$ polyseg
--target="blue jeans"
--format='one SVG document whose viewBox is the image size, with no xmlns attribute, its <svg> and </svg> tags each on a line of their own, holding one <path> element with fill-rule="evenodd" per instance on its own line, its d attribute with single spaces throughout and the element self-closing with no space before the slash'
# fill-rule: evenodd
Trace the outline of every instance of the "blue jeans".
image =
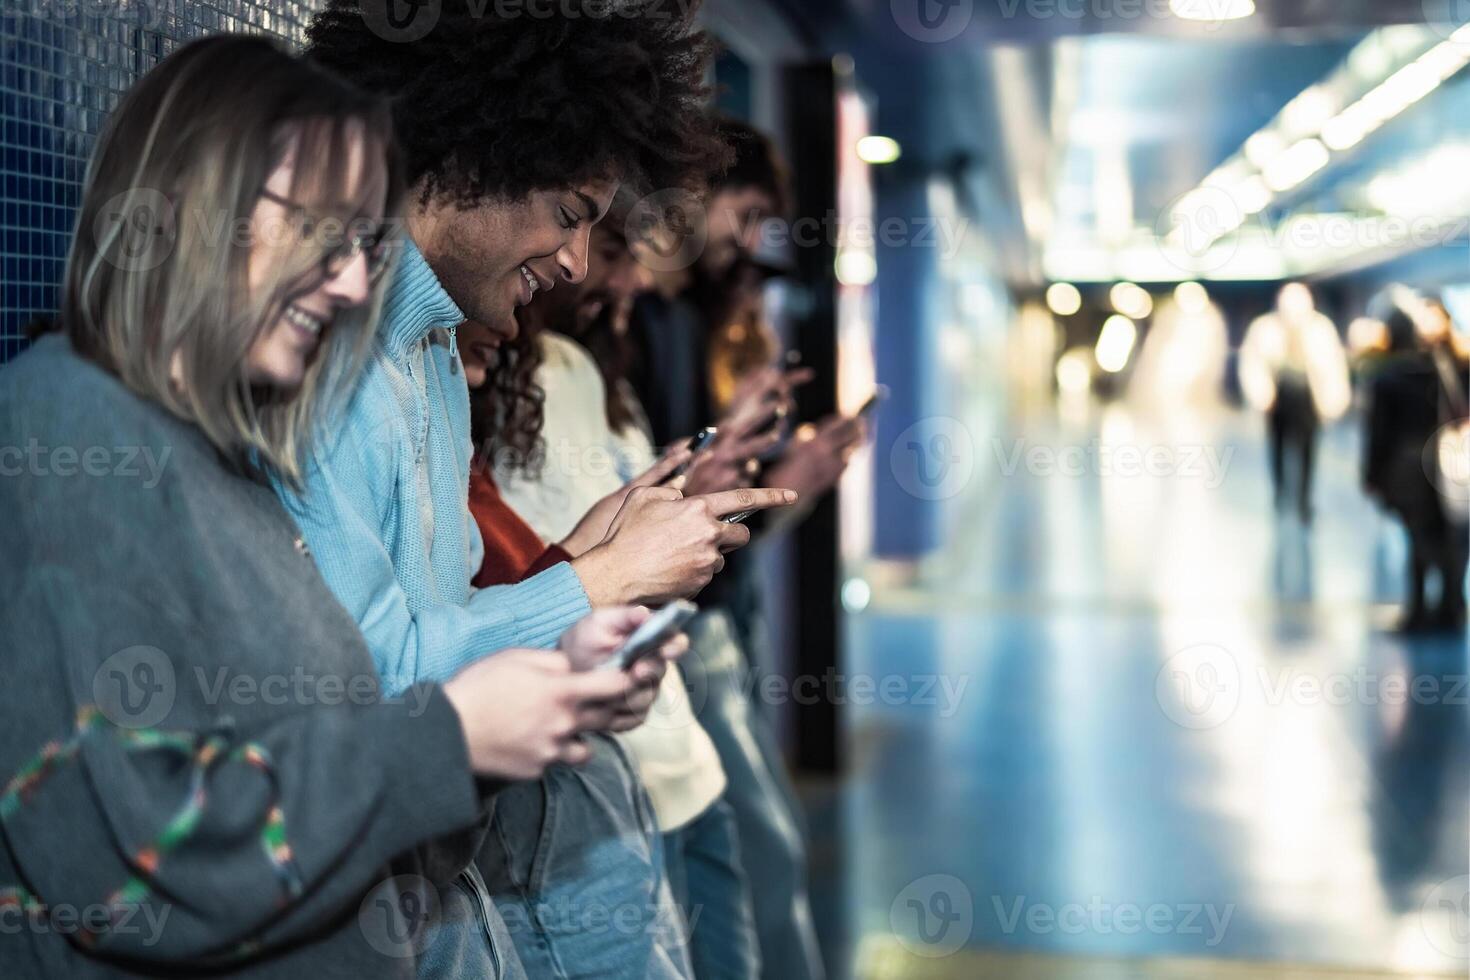
<svg viewBox="0 0 1470 980">
<path fill-rule="evenodd" d="M 695 714 L 715 744 L 728 780 L 724 799 L 735 815 L 740 858 L 750 886 L 763 976 L 775 980 L 820 980 L 824 974 L 806 887 L 807 859 L 797 804 L 768 719 L 750 702 L 746 683 L 751 674 L 728 617 L 717 609 L 699 614 L 686 628 L 692 647 L 680 663 Z"/>
<path fill-rule="evenodd" d="M 453 980 L 470 977 L 486 980 L 527 980 L 527 975 L 519 959 L 509 931 L 487 891 L 476 866 L 472 864 L 451 883 L 439 888 L 440 906 L 433 927 L 436 931 L 428 940 L 418 957 L 417 977 Z"/>
<path fill-rule="evenodd" d="M 671 889 L 689 930 L 689 952 L 696 980 L 757 980 L 760 975 L 759 950 L 748 883 L 740 859 L 737 827 L 733 809 L 722 798 L 685 826 L 664 834 L 664 850 Z"/>
<path fill-rule="evenodd" d="M 552 766 L 541 781 L 515 784 L 497 795 L 491 829 L 476 861 L 505 924 L 527 976 L 555 980 L 690 980 L 692 974 L 682 926 L 664 871 L 662 844 L 646 794 L 622 748 L 610 736 L 588 736 L 593 756 L 583 767 Z"/>
</svg>

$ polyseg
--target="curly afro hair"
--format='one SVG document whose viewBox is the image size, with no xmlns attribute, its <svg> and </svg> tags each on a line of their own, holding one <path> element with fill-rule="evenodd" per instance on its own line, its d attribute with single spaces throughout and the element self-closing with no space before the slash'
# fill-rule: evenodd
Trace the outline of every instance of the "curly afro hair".
<svg viewBox="0 0 1470 980">
<path fill-rule="evenodd" d="M 389 96 L 411 186 L 422 184 L 423 195 L 471 207 L 487 199 L 513 200 L 535 191 L 570 187 L 601 179 L 618 179 L 642 192 L 676 187 L 698 190 L 731 159 L 707 108 L 706 72 L 714 47 L 709 38 L 690 24 L 697 4 L 686 0 L 535 0 L 510 5 L 482 0 L 443 0 L 432 28 L 416 41 L 393 40 L 381 26 L 383 0 L 330 0 L 308 30 L 308 56 L 366 89 Z"/>
</svg>

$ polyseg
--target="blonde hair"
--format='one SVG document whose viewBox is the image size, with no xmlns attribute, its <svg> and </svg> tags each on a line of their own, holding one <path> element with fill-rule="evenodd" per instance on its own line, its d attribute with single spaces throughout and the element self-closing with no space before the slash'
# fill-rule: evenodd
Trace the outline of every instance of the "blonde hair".
<svg viewBox="0 0 1470 980">
<path fill-rule="evenodd" d="M 291 484 L 299 483 L 312 436 L 352 385 L 365 362 L 382 297 L 382 277 L 368 304 L 336 315 L 296 391 L 285 392 L 251 384 L 247 358 L 256 339 L 274 326 L 293 297 L 321 283 L 324 258 L 344 239 L 292 238 L 291 248 L 279 249 L 264 288 L 249 288 L 251 244 L 263 231 L 251 219 L 265 182 L 294 145 L 297 155 L 289 198 L 313 215 L 334 216 L 348 227 L 379 194 L 386 197 L 385 223 L 396 217 L 402 181 L 387 104 L 262 38 L 221 35 L 194 42 L 173 54 L 134 86 L 118 106 L 91 160 L 62 288 L 61 323 L 77 351 L 115 374 L 132 390 L 196 425 L 226 456 L 263 465 Z M 361 179 L 350 198 L 343 184 L 355 148 L 362 149 Z M 293 235 L 305 230 L 292 218 Z"/>
</svg>

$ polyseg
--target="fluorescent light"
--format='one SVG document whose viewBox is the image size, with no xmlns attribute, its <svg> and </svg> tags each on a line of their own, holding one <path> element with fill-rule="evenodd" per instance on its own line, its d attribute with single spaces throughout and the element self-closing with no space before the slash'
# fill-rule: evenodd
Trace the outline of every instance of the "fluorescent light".
<svg viewBox="0 0 1470 980">
<path fill-rule="evenodd" d="M 1188 314 L 1197 314 L 1205 312 L 1209 308 L 1210 300 L 1208 292 L 1201 283 L 1194 281 L 1188 281 L 1178 284 L 1175 289 L 1174 297 L 1181 310 Z"/>
<path fill-rule="evenodd" d="M 1264 210 L 1271 202 L 1273 195 L 1262 176 L 1254 175 L 1237 186 L 1234 191 L 1234 196 L 1242 212 L 1248 216 L 1257 214 Z"/>
<path fill-rule="evenodd" d="M 867 286 L 875 281 L 877 274 L 877 261 L 869 252 L 857 249 L 845 248 L 839 251 L 834 264 L 836 276 L 840 284 L 847 286 Z"/>
<path fill-rule="evenodd" d="M 1244 154 L 1251 164 L 1258 168 L 1265 168 L 1287 148 L 1287 143 L 1281 135 L 1273 130 L 1260 130 L 1249 137 L 1244 145 Z"/>
<path fill-rule="evenodd" d="M 1137 337 L 1137 328 L 1132 320 L 1120 314 L 1115 314 L 1105 321 L 1097 342 L 1094 353 L 1098 366 L 1108 373 L 1117 373 L 1123 370 L 1132 354 Z"/>
<path fill-rule="evenodd" d="M 1470 53 L 1459 40 L 1453 39 L 1437 45 L 1394 73 L 1324 125 L 1321 136 L 1328 147 L 1339 152 L 1355 146 L 1367 136 L 1433 92 L 1446 80 L 1470 63 Z M 1459 38 L 1463 28 L 1454 37 Z"/>
<path fill-rule="evenodd" d="M 1085 348 L 1072 348 L 1063 354 L 1058 360 L 1055 370 L 1055 374 L 1058 387 L 1062 393 L 1073 396 L 1085 394 L 1091 386 L 1091 373 L 1090 360 Z"/>
<path fill-rule="evenodd" d="M 1299 141 L 1267 167 L 1263 175 L 1268 188 L 1278 193 L 1284 193 L 1299 186 L 1329 163 L 1331 158 L 1330 150 L 1316 137 Z"/>
<path fill-rule="evenodd" d="M 1136 320 L 1146 318 L 1151 314 L 1153 307 L 1152 297 L 1146 291 L 1133 282 L 1118 282 L 1110 291 L 1110 300 L 1116 311 Z"/>
<path fill-rule="evenodd" d="M 886 165 L 897 161 L 901 156 L 902 151 L 899 143 L 890 137 L 874 135 L 870 135 L 859 139 L 856 149 L 858 157 L 863 161 L 871 165 Z"/>
<path fill-rule="evenodd" d="M 1050 286 L 1046 293 L 1047 305 L 1053 313 L 1059 316 L 1070 316 L 1076 314 L 1082 307 L 1082 295 L 1075 285 L 1064 282 L 1058 282 Z"/>
<path fill-rule="evenodd" d="M 1324 125 L 1322 136 L 1323 142 L 1332 150 L 1340 152 L 1350 149 L 1362 141 L 1368 133 L 1366 126 L 1359 123 L 1357 117 L 1345 112 Z"/>
<path fill-rule="evenodd" d="M 1218 22 L 1247 18 L 1256 12 L 1255 0 L 1170 0 L 1170 8 L 1174 14 L 1182 19 L 1197 21 Z"/>
<path fill-rule="evenodd" d="M 1322 85 L 1314 85 L 1309 87 L 1288 103 L 1281 113 L 1281 122 L 1284 128 L 1295 136 L 1316 134 L 1340 107 L 1338 99 Z"/>
</svg>

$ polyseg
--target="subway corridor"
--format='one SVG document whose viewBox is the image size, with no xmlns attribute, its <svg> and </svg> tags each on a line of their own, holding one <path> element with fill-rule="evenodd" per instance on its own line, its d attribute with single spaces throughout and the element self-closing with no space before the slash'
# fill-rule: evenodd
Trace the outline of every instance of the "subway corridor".
<svg viewBox="0 0 1470 980">
<path fill-rule="evenodd" d="M 818 899 L 844 895 L 839 915 L 827 905 L 836 955 L 860 977 L 1126 977 L 1465 976 L 1469 751 L 1464 637 L 1408 640 L 1392 633 L 1403 543 L 1357 489 L 1358 440 L 1351 419 L 1323 433 L 1315 521 L 1310 530 L 1271 512 L 1264 429 L 1257 417 L 1225 407 L 1164 417 L 1121 404 L 1016 417 L 998 436 L 972 439 L 973 478 L 951 502 L 951 545 L 910 585 L 873 585 L 871 603 L 848 616 L 850 675 L 904 680 L 845 709 L 850 772 L 839 794 L 815 810 Z M 1155 450 L 1150 474 L 1133 472 L 1117 449 Z M 823 831 L 840 825 L 840 859 Z"/>
</svg>

